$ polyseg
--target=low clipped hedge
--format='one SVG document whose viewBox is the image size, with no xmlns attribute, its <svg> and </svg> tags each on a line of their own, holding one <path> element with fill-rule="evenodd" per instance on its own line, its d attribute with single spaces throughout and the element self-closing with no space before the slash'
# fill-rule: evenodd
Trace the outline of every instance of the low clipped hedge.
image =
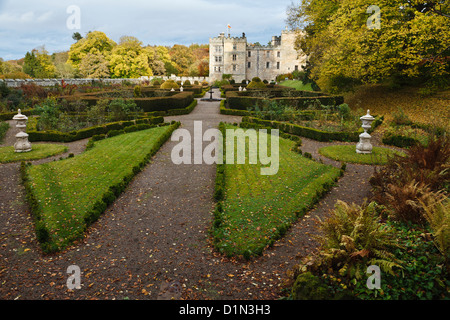
<svg viewBox="0 0 450 320">
<path fill-rule="evenodd" d="M 319 100 L 322 105 L 339 105 L 344 103 L 344 99 L 343 96 L 333 95 L 325 95 L 324 93 L 301 91 L 297 92 L 293 91 L 295 96 L 283 97 L 276 97 L 269 98 L 270 101 L 274 101 L 281 104 L 293 107 L 300 110 L 306 109 L 310 104 L 312 100 Z M 253 109 L 254 107 L 259 101 L 268 100 L 268 98 L 255 96 L 254 95 L 256 91 L 252 92 L 227 91 L 226 93 L 227 109 L 246 110 Z M 268 93 L 272 94 L 274 93 L 269 91 Z"/>
<path fill-rule="evenodd" d="M 13 120 L 13 118 L 16 114 L 17 116 L 18 111 L 13 111 L 15 112 L 0 113 L 0 121 L 4 121 Z M 28 117 L 32 116 L 34 111 L 34 109 L 29 109 L 25 110 L 21 110 L 21 114 L 25 115 Z"/>
<path fill-rule="evenodd" d="M 412 137 L 405 136 L 401 135 L 389 134 L 385 134 L 382 138 L 382 140 L 383 144 L 388 145 L 395 146 L 401 148 L 407 148 L 420 144 L 420 141 Z"/>
<path fill-rule="evenodd" d="M 263 120 L 258 118 L 250 117 L 243 117 L 242 122 L 254 123 L 278 129 L 283 132 L 323 142 L 334 141 L 338 141 L 355 142 L 359 141 L 359 137 L 360 131 L 350 132 L 328 132 L 315 129 L 294 124 L 283 122 L 267 120 Z"/>
<path fill-rule="evenodd" d="M 168 96 L 160 97 L 148 97 L 130 98 L 143 112 L 166 111 L 174 109 L 182 109 L 187 107 L 191 104 L 194 99 L 194 91 L 185 91 L 181 92 L 176 92 Z M 88 106 L 92 106 L 96 104 L 99 100 L 113 100 L 118 99 L 113 97 L 107 97 L 103 96 L 99 93 L 94 94 L 81 94 L 70 96 L 60 97 L 61 101 L 63 99 L 69 102 L 77 101 L 81 101 L 86 102 Z M 143 94 L 146 91 L 142 91 Z"/>
<path fill-rule="evenodd" d="M 252 116 L 253 114 L 251 111 L 243 110 L 230 109 L 226 108 L 226 100 L 222 100 L 220 103 L 220 114 L 236 116 Z"/>
<path fill-rule="evenodd" d="M 141 119 L 135 121 L 126 121 L 109 123 L 107 124 L 83 129 L 66 133 L 58 131 L 28 131 L 29 137 L 30 142 L 42 141 L 61 142 L 71 142 L 84 139 L 89 138 L 95 135 L 107 134 L 109 132 L 113 130 L 122 130 L 128 127 L 133 125 L 142 123 L 153 124 L 159 124 L 164 122 L 164 118 L 161 116 L 157 117 L 152 117 Z"/>
</svg>

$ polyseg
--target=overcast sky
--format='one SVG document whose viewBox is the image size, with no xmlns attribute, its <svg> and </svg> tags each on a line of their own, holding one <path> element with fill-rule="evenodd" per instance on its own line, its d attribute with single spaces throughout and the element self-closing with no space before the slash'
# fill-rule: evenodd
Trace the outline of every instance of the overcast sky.
<svg viewBox="0 0 450 320">
<path fill-rule="evenodd" d="M 73 42 L 72 33 L 77 32 L 84 36 L 88 31 L 100 30 L 117 43 L 122 35 L 136 36 L 145 45 L 169 45 L 180 44 L 189 45 L 193 43 L 205 44 L 209 43 L 209 38 L 217 36 L 221 32 L 227 32 L 227 24 L 231 25 L 231 35 L 238 36 L 245 32 L 249 42 L 268 43 L 273 35 L 280 35 L 285 26 L 286 10 L 289 5 L 297 0 L 230 0 L 226 1 L 204 0 L 128 0 L 124 1 L 106 0 L 38 0 L 0 0 L 0 57 L 6 60 L 23 58 L 26 52 L 43 45 L 50 53 L 68 50 Z M 67 12 L 72 5 L 80 9 L 80 29 L 68 29 L 67 20 L 73 24 L 76 20 L 71 19 L 73 11 Z"/>
</svg>

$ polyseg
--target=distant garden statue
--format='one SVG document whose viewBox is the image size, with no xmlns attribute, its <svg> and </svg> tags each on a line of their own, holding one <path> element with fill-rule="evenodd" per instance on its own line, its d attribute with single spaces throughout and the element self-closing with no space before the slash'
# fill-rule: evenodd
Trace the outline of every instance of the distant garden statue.
<svg viewBox="0 0 450 320">
<path fill-rule="evenodd" d="M 19 153 L 28 152 L 32 150 L 31 144 L 28 140 L 28 136 L 30 136 L 25 132 L 26 130 L 26 124 L 28 119 L 26 115 L 21 114 L 21 110 L 19 108 L 18 113 L 18 114 L 13 117 L 13 120 L 16 120 L 16 126 L 19 130 L 19 131 L 16 135 L 16 143 L 14 144 L 15 152 Z"/>
<path fill-rule="evenodd" d="M 371 136 L 367 132 L 371 127 L 372 122 L 374 121 L 374 117 L 370 115 L 370 110 L 367 110 L 367 114 L 359 119 L 363 120 L 362 121 L 362 127 L 365 131 L 358 137 L 360 137 L 360 141 L 359 142 L 356 146 L 356 152 L 360 154 L 371 154 L 372 152 L 373 147 L 371 143 L 370 144 Z"/>
</svg>

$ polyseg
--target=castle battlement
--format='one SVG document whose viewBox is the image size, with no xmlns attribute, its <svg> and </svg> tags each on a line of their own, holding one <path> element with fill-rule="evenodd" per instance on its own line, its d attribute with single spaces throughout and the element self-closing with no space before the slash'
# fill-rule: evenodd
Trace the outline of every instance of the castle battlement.
<svg viewBox="0 0 450 320">
<path fill-rule="evenodd" d="M 246 41 L 246 37 L 219 37 L 221 36 L 217 37 L 210 38 L 210 41 L 232 41 L 236 42 L 236 41 L 240 42 L 242 41 Z"/>
</svg>

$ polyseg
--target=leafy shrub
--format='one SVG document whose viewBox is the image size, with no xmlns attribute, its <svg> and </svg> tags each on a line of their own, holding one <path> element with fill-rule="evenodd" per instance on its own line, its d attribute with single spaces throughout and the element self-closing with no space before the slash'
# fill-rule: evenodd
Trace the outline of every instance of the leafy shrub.
<svg viewBox="0 0 450 320">
<path fill-rule="evenodd" d="M 430 189 L 412 180 L 412 181 L 405 185 L 400 186 L 393 184 L 389 184 L 386 189 L 384 204 L 390 209 L 390 216 L 392 220 L 406 222 L 410 222 L 414 224 L 424 224 L 426 220 L 424 207 L 426 207 L 434 196 Z"/>
<path fill-rule="evenodd" d="M 165 81 L 162 85 L 161 83 L 161 89 L 179 89 L 180 87 L 179 83 L 178 85 L 174 80 L 169 80 Z"/>
<path fill-rule="evenodd" d="M 444 257 L 446 263 L 447 269 L 449 269 L 450 255 L 450 199 L 442 194 L 432 197 L 428 204 L 421 202 L 424 210 L 424 215 L 430 226 L 433 234 L 433 240 L 436 246 Z"/>
<path fill-rule="evenodd" d="M 141 91 L 141 87 L 139 86 L 135 86 L 133 92 L 133 96 L 136 97 L 141 97 L 142 95 Z"/>
<path fill-rule="evenodd" d="M 56 101 L 56 100 L 52 98 L 48 98 L 39 105 L 36 105 L 35 112 L 40 116 L 38 120 L 37 126 L 38 130 L 51 130 L 57 128 L 59 120 L 60 110 L 59 106 Z"/>
<path fill-rule="evenodd" d="M 438 191 L 442 189 L 449 190 L 450 186 L 450 138 L 443 136 L 442 137 L 434 138 L 429 142 L 428 146 L 416 145 L 407 150 L 406 156 L 394 155 L 383 168 L 374 170 L 376 171 L 370 180 L 373 190 L 374 195 L 373 199 L 379 203 L 384 204 L 386 200 L 386 194 L 390 185 L 398 186 L 400 188 L 413 182 L 418 184 L 430 188 L 430 191 Z"/>
<path fill-rule="evenodd" d="M 127 119 L 129 115 L 137 113 L 142 111 L 133 100 L 115 99 L 110 102 L 108 107 L 109 113 L 110 118 L 114 121 L 118 121 L 122 120 Z"/>
<path fill-rule="evenodd" d="M 314 275 L 310 272 L 306 272 L 299 275 L 296 280 L 293 286 L 292 291 L 292 298 L 295 300 L 324 300 L 330 298 L 329 290 L 320 278 Z"/>
<path fill-rule="evenodd" d="M 183 85 L 186 86 L 192 85 L 190 84 L 192 83 L 188 80 L 184 81 Z"/>
<path fill-rule="evenodd" d="M 251 82 L 247 85 L 247 89 L 263 89 L 267 88 L 267 85 L 258 78 L 256 77 L 254 78 L 253 78 Z"/>
<path fill-rule="evenodd" d="M 352 111 L 350 107 L 346 104 L 340 104 L 342 105 L 338 105 L 337 108 L 339 115 L 343 120 L 349 120 L 352 116 Z"/>
</svg>

